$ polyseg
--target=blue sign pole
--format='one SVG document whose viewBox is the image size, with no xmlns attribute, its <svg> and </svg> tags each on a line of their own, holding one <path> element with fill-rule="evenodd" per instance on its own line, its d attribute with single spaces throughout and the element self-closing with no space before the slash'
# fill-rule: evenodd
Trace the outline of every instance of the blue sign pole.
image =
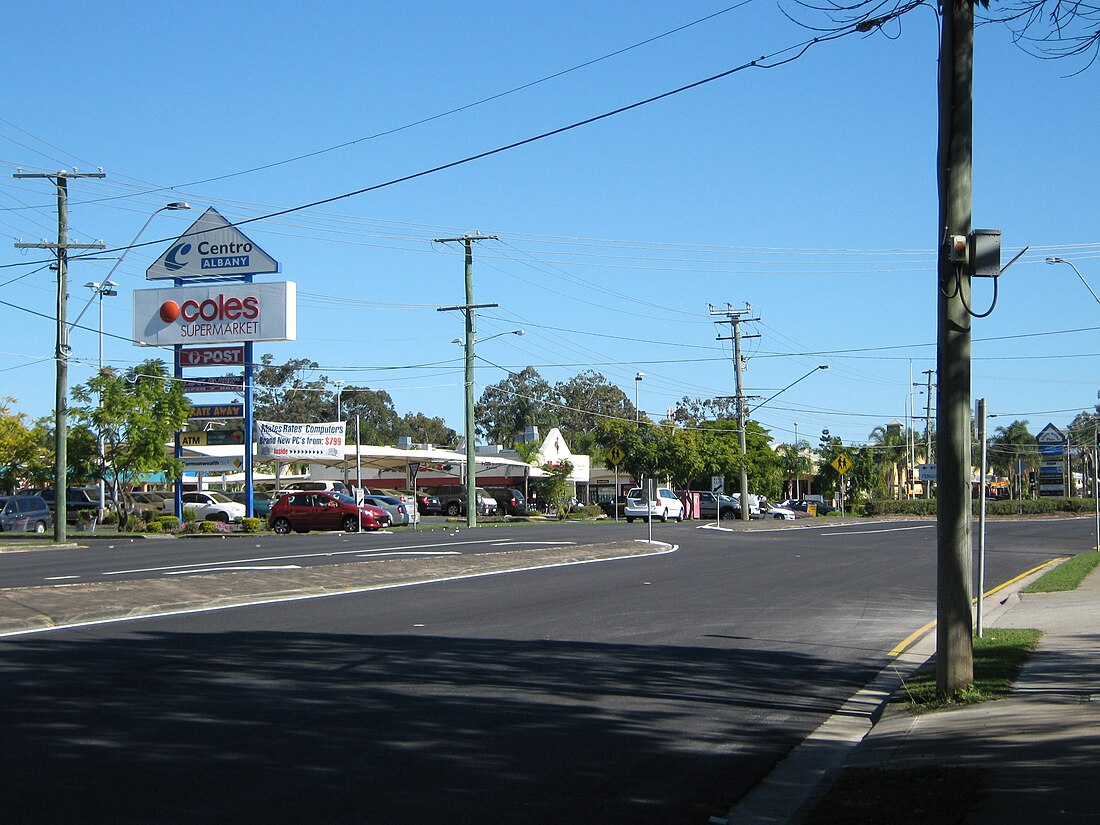
<svg viewBox="0 0 1100 825">
<path fill-rule="evenodd" d="M 244 377 L 245 383 L 244 412 L 244 430 L 246 435 L 244 444 L 245 503 L 246 517 L 250 518 L 254 517 L 253 442 L 254 436 L 253 405 L 254 350 L 254 343 L 249 341 L 244 343 L 245 365 Z M 248 283 L 253 283 L 253 276 L 249 275 L 245 278 Z"/>
<path fill-rule="evenodd" d="M 183 484 L 182 471 L 175 481 L 174 488 L 174 513 L 182 525 L 183 519 L 183 505 L 182 498 L 183 492 L 182 488 Z M 182 355 L 183 345 L 174 345 L 174 376 L 176 380 L 182 382 L 183 378 Z M 175 434 L 174 457 L 177 461 L 181 461 L 183 449 L 179 430 Z M 174 287 L 181 287 L 184 282 L 180 279 L 173 279 Z"/>
</svg>

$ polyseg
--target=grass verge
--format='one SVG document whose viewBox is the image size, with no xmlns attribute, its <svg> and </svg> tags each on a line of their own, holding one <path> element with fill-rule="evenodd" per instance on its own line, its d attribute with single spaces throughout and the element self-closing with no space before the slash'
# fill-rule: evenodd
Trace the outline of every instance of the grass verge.
<svg viewBox="0 0 1100 825">
<path fill-rule="evenodd" d="M 983 638 L 974 637 L 974 683 L 949 697 L 942 697 L 937 694 L 935 664 L 931 662 L 920 668 L 905 685 L 908 698 L 906 703 L 910 710 L 921 712 L 1003 698 L 1010 692 L 1021 668 L 1042 634 L 1038 629 L 986 629 Z"/>
<path fill-rule="evenodd" d="M 1025 593 L 1034 593 L 1075 590 L 1082 580 L 1100 564 L 1100 552 L 1089 552 L 1072 557 L 1052 569 L 1021 591 Z"/>
</svg>

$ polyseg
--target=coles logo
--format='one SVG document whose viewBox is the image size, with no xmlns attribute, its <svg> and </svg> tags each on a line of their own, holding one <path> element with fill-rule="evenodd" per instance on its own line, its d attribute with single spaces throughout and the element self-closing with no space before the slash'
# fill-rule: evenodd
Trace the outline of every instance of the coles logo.
<svg viewBox="0 0 1100 825">
<path fill-rule="evenodd" d="M 180 304 L 173 300 L 167 300 L 159 307 L 159 316 L 163 322 L 171 324 L 180 319 L 185 323 L 225 321 L 252 321 L 258 318 L 260 313 L 259 297 L 251 296 L 242 298 L 220 294 L 216 297 L 211 297 L 201 301 L 194 299 L 185 300 Z"/>
</svg>

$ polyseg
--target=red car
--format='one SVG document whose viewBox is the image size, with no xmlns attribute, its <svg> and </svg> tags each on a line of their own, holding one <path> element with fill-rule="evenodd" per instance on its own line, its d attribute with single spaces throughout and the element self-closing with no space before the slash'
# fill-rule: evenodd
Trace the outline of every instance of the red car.
<svg viewBox="0 0 1100 825">
<path fill-rule="evenodd" d="M 268 516 L 268 525 L 275 533 L 284 534 L 294 531 L 303 533 L 312 530 L 341 530 L 354 533 L 360 529 L 379 529 L 390 526 L 391 518 L 384 510 L 366 505 L 357 507 L 353 499 L 341 493 L 326 491 L 304 491 L 285 494 L 272 506 Z"/>
</svg>

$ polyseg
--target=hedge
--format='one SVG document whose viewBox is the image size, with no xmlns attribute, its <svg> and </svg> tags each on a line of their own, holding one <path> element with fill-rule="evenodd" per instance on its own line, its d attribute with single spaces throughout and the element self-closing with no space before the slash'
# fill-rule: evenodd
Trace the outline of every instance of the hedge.
<svg viewBox="0 0 1100 825">
<path fill-rule="evenodd" d="M 992 516 L 1037 515 L 1060 513 L 1088 513 L 1096 511 L 1093 499 L 1047 497 L 1033 500 L 986 500 L 986 514 Z M 936 499 L 913 499 L 911 500 L 871 500 L 864 505 L 864 511 L 866 516 L 900 515 L 933 516 L 936 512 Z M 979 503 L 976 498 L 972 503 L 974 515 L 978 513 Z"/>
</svg>

